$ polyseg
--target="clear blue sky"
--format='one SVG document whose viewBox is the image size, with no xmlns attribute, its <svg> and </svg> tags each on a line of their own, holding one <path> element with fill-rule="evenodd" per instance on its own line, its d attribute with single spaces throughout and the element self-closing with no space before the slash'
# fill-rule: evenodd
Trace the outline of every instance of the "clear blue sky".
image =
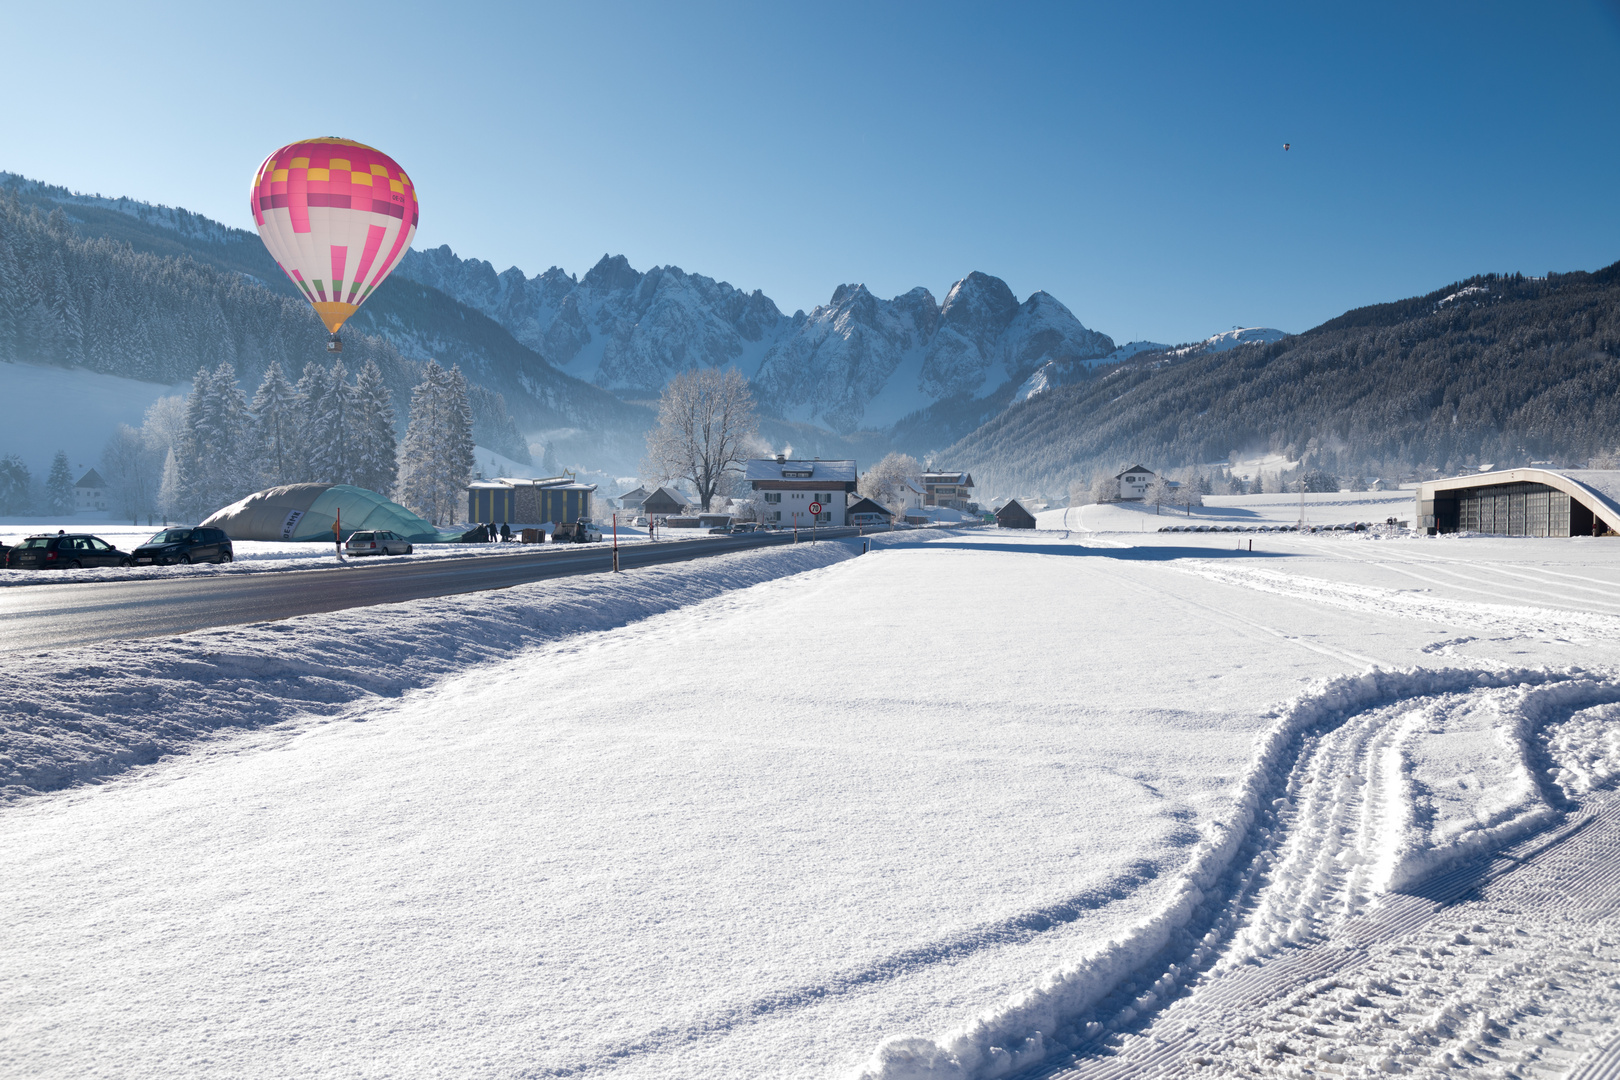
<svg viewBox="0 0 1620 1080">
<path fill-rule="evenodd" d="M 338 133 L 385 149 L 417 179 L 423 209 L 418 242 L 534 273 L 554 264 L 580 274 L 605 252 L 624 253 L 638 269 L 670 263 L 768 293 L 787 311 L 826 302 L 839 282 L 863 282 L 882 296 L 925 284 L 937 296 L 974 268 L 1003 277 L 1020 297 L 1043 288 L 1115 339 L 1190 340 L 1240 324 L 1301 330 L 1354 306 L 1417 294 L 1477 272 L 1593 269 L 1620 259 L 1620 9 L 1613 0 L 1563 3 L 1153 4 L 1042 5 L 839 3 L 476 5 L 8 5 L 0 167 L 78 189 L 171 203 L 249 228 L 245 190 L 261 157 L 293 138 Z"/>
</svg>

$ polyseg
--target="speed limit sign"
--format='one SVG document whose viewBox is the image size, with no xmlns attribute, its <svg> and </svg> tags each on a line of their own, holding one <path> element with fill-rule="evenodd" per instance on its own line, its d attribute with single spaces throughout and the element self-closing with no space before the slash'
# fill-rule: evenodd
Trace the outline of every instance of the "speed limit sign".
<svg viewBox="0 0 1620 1080">
<path fill-rule="evenodd" d="M 812 515 L 819 515 L 822 511 L 822 504 L 818 502 L 810 502 L 808 509 Z"/>
</svg>

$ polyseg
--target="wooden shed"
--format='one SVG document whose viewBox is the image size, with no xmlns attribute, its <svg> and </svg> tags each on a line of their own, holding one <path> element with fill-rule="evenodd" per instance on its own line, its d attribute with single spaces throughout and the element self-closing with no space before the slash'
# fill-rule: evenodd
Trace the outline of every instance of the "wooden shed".
<svg viewBox="0 0 1620 1080">
<path fill-rule="evenodd" d="M 1015 499 L 1008 502 L 995 513 L 998 526 L 1002 528 L 1027 529 L 1036 529 L 1036 518 Z"/>
<path fill-rule="evenodd" d="M 649 516 L 664 516 L 682 513 L 687 505 L 680 495 L 666 487 L 660 487 L 642 501 L 640 505 L 641 512 Z"/>
</svg>

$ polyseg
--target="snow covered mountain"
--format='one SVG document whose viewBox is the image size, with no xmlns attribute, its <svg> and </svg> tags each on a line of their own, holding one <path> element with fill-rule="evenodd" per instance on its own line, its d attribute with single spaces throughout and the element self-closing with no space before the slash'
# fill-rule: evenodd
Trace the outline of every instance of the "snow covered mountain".
<svg viewBox="0 0 1620 1080">
<path fill-rule="evenodd" d="M 918 288 L 887 301 L 877 299 L 862 285 L 840 285 L 828 305 L 814 309 L 792 336 L 768 351 L 755 380 L 763 398 L 792 418 L 820 422 L 838 431 L 888 426 L 912 413 L 948 398 L 984 399 L 1052 360 L 1083 360 L 1108 354 L 1114 345 L 1107 336 L 1085 328 L 1059 300 L 1039 291 L 1020 304 L 1003 280 L 975 271 L 953 285 L 941 306 L 926 289 Z"/>
<path fill-rule="evenodd" d="M 408 255 L 397 272 L 484 312 L 567 373 L 627 396 L 654 395 L 674 373 L 695 366 L 735 365 L 753 380 L 761 405 L 782 418 L 819 424 L 841 433 L 883 427 L 947 398 L 982 399 L 1049 362 L 1093 362 L 1115 351 L 1111 339 L 1083 326 L 1063 304 L 1042 291 L 1020 303 L 1003 280 L 975 271 L 952 286 L 942 305 L 923 287 L 885 301 L 858 284 L 839 285 L 827 305 L 786 317 L 768 297 L 671 266 L 638 273 L 623 256 L 606 256 L 579 280 L 556 267 L 531 278 L 515 267 L 498 274 L 487 261 L 460 258 L 447 246 Z"/>
<path fill-rule="evenodd" d="M 579 280 L 555 267 L 530 279 L 515 266 L 497 275 L 488 261 L 459 259 L 447 245 L 434 250 L 409 252 L 397 273 L 448 294 L 499 321 L 517 340 L 538 351 L 564 372 L 615 392 L 656 396 L 674 373 L 696 366 L 733 365 L 752 375 L 768 347 L 792 325 L 759 290 L 747 294 L 726 283 L 669 266 L 642 273 L 633 269 L 624 256 L 605 256 Z"/>
<path fill-rule="evenodd" d="M 1289 336 L 1288 332 L 1272 328 L 1261 327 L 1235 328 L 1212 336 L 1200 342 L 1179 347 L 1169 351 L 1176 356 L 1203 355 L 1224 352 L 1242 345 L 1270 343 Z"/>
</svg>

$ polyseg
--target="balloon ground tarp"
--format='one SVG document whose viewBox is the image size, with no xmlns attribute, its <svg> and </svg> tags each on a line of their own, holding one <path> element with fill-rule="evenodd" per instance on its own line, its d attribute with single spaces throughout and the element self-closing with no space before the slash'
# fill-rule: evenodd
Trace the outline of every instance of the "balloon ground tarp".
<svg viewBox="0 0 1620 1080">
<path fill-rule="evenodd" d="M 413 543 L 442 543 L 461 542 L 466 534 L 460 530 L 440 530 L 404 507 L 370 490 L 348 485 L 305 483 L 270 488 L 253 494 L 214 513 L 200 524 L 221 529 L 234 540 L 255 541 L 333 542 L 333 525 L 341 518 L 341 535 L 346 538 L 355 531 L 387 530 Z"/>
</svg>

